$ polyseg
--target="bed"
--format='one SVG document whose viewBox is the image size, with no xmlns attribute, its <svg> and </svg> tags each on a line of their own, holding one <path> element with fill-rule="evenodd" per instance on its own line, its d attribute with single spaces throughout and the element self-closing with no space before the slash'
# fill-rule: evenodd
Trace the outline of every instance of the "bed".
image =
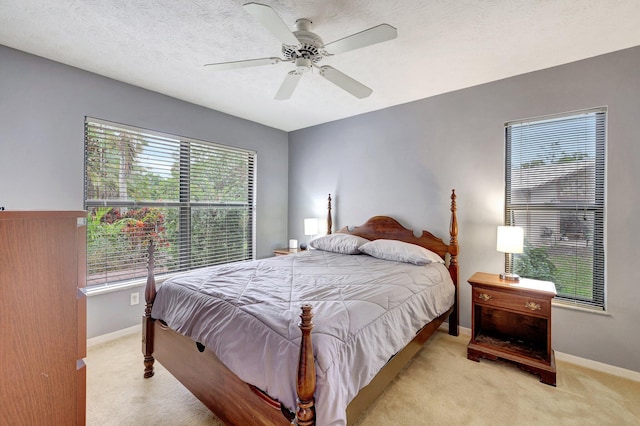
<svg viewBox="0 0 640 426">
<path fill-rule="evenodd" d="M 149 250 L 149 273 L 145 297 L 147 301 L 143 323 L 144 378 L 154 376 L 153 365 L 156 359 L 226 424 L 283 425 L 293 423 L 301 425 L 340 425 L 352 423 L 384 389 L 447 318 L 450 334 L 458 335 L 457 285 L 458 281 L 456 195 L 452 190 L 451 202 L 450 240 L 448 244 L 425 230 L 418 236 L 388 216 L 377 216 L 352 229 L 345 227 L 317 242 L 319 248 L 292 255 L 219 266 L 184 273 L 167 281 L 157 291 L 153 274 L 153 245 Z M 334 241 L 358 242 L 356 247 L 334 249 Z M 329 200 L 328 235 L 331 229 L 331 204 Z M 422 250 L 416 262 L 413 249 Z M 322 241 L 329 241 L 330 248 L 322 247 Z M 396 259 L 398 253 L 409 258 Z M 394 248 L 402 243 L 400 253 Z"/>
</svg>

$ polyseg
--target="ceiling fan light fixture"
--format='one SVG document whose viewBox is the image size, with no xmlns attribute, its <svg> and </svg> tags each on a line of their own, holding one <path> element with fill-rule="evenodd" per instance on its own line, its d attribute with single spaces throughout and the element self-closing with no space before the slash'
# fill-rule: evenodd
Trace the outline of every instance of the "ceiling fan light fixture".
<svg viewBox="0 0 640 426">
<path fill-rule="evenodd" d="M 305 73 L 309 71 L 311 69 L 312 65 L 312 60 L 307 58 L 306 58 L 301 57 L 297 58 L 295 62 L 296 66 L 296 71 L 299 73 Z"/>
</svg>

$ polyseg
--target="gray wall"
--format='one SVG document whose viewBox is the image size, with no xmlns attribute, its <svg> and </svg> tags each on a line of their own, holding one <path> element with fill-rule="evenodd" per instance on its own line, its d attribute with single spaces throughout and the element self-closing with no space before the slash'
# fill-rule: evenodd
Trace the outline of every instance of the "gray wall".
<svg viewBox="0 0 640 426">
<path fill-rule="evenodd" d="M 640 158 L 640 47 L 561 66 L 523 75 L 351 118 L 293 132 L 289 136 L 289 236 L 301 238 L 303 217 L 324 217 L 327 193 L 331 192 L 335 199 L 334 223 L 338 227 L 361 224 L 370 216 L 380 214 L 396 216 L 406 227 L 432 230 L 444 237 L 448 236 L 450 189 L 457 189 L 461 272 L 460 277 L 461 325 L 470 327 L 470 286 L 465 282 L 475 271 L 498 272 L 503 270 L 503 255 L 496 251 L 496 226 L 503 223 L 504 193 L 504 123 L 508 121 L 608 105 L 606 255 L 607 315 L 554 306 L 553 311 L 553 346 L 558 351 L 640 372 L 640 340 L 638 330 L 640 319 L 640 289 L 635 270 L 640 254 L 639 199 Z"/>
<path fill-rule="evenodd" d="M 640 115 L 640 47 L 492 83 L 290 133 L 288 148 L 286 133 L 0 46 L 0 205 L 10 209 L 82 209 L 83 197 L 83 123 L 85 115 L 258 151 L 258 180 L 257 257 L 269 256 L 273 248 L 286 244 L 287 237 L 307 241 L 302 231 L 303 217 L 325 217 L 327 192 L 334 196 L 335 226 L 359 224 L 376 213 L 396 216 L 408 227 L 430 229 L 445 237 L 448 233 L 450 188 L 457 188 L 461 254 L 461 325 L 470 327 L 470 292 L 465 280 L 476 271 L 500 272 L 503 268 L 503 256 L 495 251 L 495 227 L 502 223 L 504 180 L 503 123 L 510 120 L 608 105 L 607 200 L 607 316 L 554 306 L 553 338 L 555 350 L 640 372 L 640 341 L 638 334 L 640 288 L 634 278 L 633 264 L 640 256 L 638 222 L 640 201 L 636 183 L 640 181 L 640 170 L 634 165 L 640 158 L 640 126 L 635 125 Z M 129 290 L 90 297 L 88 309 L 89 338 L 138 324 L 143 306 L 129 307 Z"/>
<path fill-rule="evenodd" d="M 0 45 L 0 206 L 11 209 L 79 210 L 83 208 L 84 117 L 89 116 L 179 135 L 255 150 L 257 154 L 257 257 L 271 256 L 272 249 L 286 244 L 287 224 L 288 176 L 287 172 L 288 140 L 285 132 L 204 108 L 8 48 Z M 135 290 L 127 290 L 88 298 L 88 336 L 92 337 L 139 324 L 143 309 L 142 303 L 133 307 L 129 306 L 129 294 Z"/>
</svg>

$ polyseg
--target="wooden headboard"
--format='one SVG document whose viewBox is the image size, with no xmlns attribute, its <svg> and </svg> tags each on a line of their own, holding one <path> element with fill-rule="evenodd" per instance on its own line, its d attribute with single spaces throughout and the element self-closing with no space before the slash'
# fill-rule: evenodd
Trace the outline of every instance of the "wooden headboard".
<svg viewBox="0 0 640 426">
<path fill-rule="evenodd" d="M 359 236 L 370 240 L 383 239 L 389 239 L 398 240 L 424 247 L 438 254 L 444 259 L 447 253 L 452 257 L 457 256 L 458 252 L 457 232 L 458 232 L 456 215 L 455 190 L 452 190 L 451 200 L 451 214 L 450 241 L 448 245 L 440 238 L 427 231 L 422 231 L 421 236 L 415 236 L 414 231 L 406 228 L 400 224 L 397 220 L 387 216 L 376 216 L 371 218 L 361 226 L 357 226 L 352 229 L 344 227 L 336 232 L 343 233 Z"/>
<path fill-rule="evenodd" d="M 336 232 L 360 236 L 369 240 L 384 239 L 389 239 L 398 240 L 413 244 L 419 245 L 437 253 L 444 258 L 448 250 L 449 246 L 441 239 L 436 237 L 427 231 L 422 231 L 422 235 L 416 237 L 413 231 L 402 226 L 399 222 L 392 218 L 387 216 L 376 216 L 367 220 L 363 225 L 354 227 L 351 231 L 347 226 Z"/>
</svg>

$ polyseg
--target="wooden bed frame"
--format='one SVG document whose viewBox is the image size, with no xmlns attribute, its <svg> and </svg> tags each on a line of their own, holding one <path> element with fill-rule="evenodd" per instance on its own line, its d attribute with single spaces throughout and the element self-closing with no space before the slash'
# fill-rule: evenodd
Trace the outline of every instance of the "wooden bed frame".
<svg viewBox="0 0 640 426">
<path fill-rule="evenodd" d="M 153 245 L 150 245 L 147 286 L 145 292 L 146 306 L 143 318 L 142 341 L 142 351 L 144 355 L 144 378 L 154 376 L 153 364 L 156 359 L 168 370 L 221 420 L 229 425 L 287 425 L 293 423 L 306 426 L 315 424 L 314 392 L 316 380 L 311 336 L 312 322 L 311 305 L 302 305 L 300 327 L 302 332 L 296 389 L 298 397 L 296 413 L 290 413 L 278 402 L 254 387 L 242 381 L 221 362 L 214 354 L 199 343 L 172 330 L 160 320 L 151 317 L 151 311 L 156 293 L 154 270 Z M 455 189 L 451 191 L 450 241 L 449 245 L 425 230 L 419 237 L 390 217 L 378 216 L 369 219 L 366 223 L 351 230 L 346 227 L 336 232 L 361 236 L 368 239 L 395 239 L 423 246 L 446 258 L 448 253 L 448 269 L 456 289 L 454 306 L 447 312 L 424 326 L 410 343 L 387 363 L 367 386 L 363 388 L 347 407 L 347 420 L 350 425 L 383 391 L 448 317 L 449 334 L 458 336 L 458 251 Z M 331 198 L 329 195 L 328 212 L 328 233 L 331 233 Z"/>
</svg>

